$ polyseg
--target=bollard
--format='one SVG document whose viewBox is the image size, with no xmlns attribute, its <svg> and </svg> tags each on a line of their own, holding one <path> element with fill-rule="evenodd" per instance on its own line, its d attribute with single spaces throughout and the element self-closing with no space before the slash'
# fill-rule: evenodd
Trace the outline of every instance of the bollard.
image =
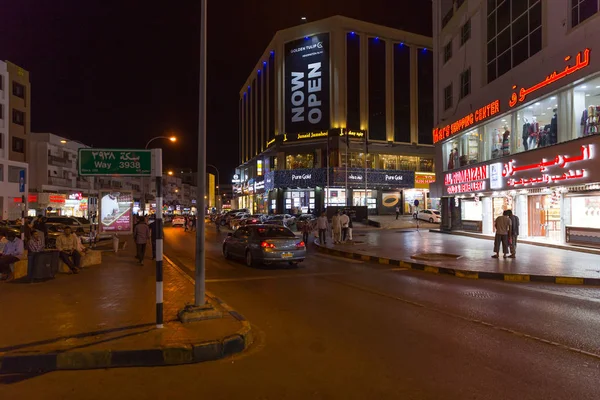
<svg viewBox="0 0 600 400">
<path fill-rule="evenodd" d="M 115 253 L 118 253 L 119 247 L 119 239 L 117 235 L 114 235 L 113 238 L 113 249 Z"/>
</svg>

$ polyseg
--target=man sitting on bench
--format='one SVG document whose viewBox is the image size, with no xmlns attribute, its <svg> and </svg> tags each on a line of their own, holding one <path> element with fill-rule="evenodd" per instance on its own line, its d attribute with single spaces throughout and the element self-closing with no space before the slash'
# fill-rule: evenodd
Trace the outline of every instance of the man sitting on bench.
<svg viewBox="0 0 600 400">
<path fill-rule="evenodd" d="M 1 255 L 0 253 L 0 280 L 5 280 L 10 281 L 13 277 L 13 272 L 10 267 L 10 265 L 20 261 L 24 253 L 24 246 L 23 241 L 19 238 L 17 238 L 15 233 L 11 231 L 8 231 L 7 236 L 8 241 L 5 245 Z"/>
<path fill-rule="evenodd" d="M 73 274 L 77 274 L 80 269 L 81 254 L 77 251 L 78 247 L 78 240 L 76 235 L 72 234 L 71 228 L 69 226 L 65 226 L 63 233 L 65 234 L 59 236 L 56 240 L 56 248 L 60 251 L 59 256 L 62 261 L 68 266 Z"/>
</svg>

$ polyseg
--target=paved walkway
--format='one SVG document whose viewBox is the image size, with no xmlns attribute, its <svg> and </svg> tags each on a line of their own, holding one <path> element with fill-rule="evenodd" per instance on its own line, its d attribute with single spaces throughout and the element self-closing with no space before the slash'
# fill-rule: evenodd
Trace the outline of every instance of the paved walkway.
<svg viewBox="0 0 600 400">
<path fill-rule="evenodd" d="M 237 319 L 214 300 L 209 298 L 224 315 L 220 318 L 186 324 L 178 322 L 177 313 L 188 302 L 193 301 L 193 284 L 178 270 L 166 262 L 164 269 L 164 329 L 155 328 L 155 262 L 149 259 L 151 250 L 147 248 L 147 259 L 142 267 L 134 257 L 134 246 L 129 242 L 127 248 L 117 254 L 104 252 L 102 265 L 86 268 L 78 275 L 58 275 L 54 280 L 38 283 L 0 283 L 0 319 L 2 326 L 11 329 L 0 329 L 0 365 L 4 356 L 80 352 L 95 353 L 125 351 L 155 351 L 172 347 L 188 347 L 211 341 L 220 341 L 239 332 L 246 322 Z M 83 365 L 88 368 L 96 365 Z"/>
<path fill-rule="evenodd" d="M 401 215 L 397 220 L 395 215 L 382 215 L 384 216 L 371 215 L 368 220 L 374 221 L 380 224 L 380 228 L 385 229 L 401 229 L 416 228 L 418 223 L 420 229 L 439 229 L 440 224 L 432 224 L 428 222 L 414 219 L 412 215 Z"/>
<path fill-rule="evenodd" d="M 490 240 L 431 232 L 427 230 L 406 229 L 393 231 L 354 231 L 354 244 L 333 245 L 329 243 L 327 247 L 338 250 L 371 256 L 409 262 L 418 262 L 410 256 L 423 253 L 444 254 L 455 254 L 461 256 L 460 260 L 426 261 L 428 265 L 471 271 L 511 274 L 522 274 L 600 279 L 600 256 L 574 251 L 523 244 L 518 244 L 517 259 L 491 259 L 493 244 Z"/>
</svg>

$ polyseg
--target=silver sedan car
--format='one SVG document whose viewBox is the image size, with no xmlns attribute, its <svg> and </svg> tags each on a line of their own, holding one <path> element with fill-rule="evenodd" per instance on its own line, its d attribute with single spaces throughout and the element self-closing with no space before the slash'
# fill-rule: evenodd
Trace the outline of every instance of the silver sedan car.
<svg viewBox="0 0 600 400">
<path fill-rule="evenodd" d="M 291 265 L 296 265 L 304 260 L 306 256 L 306 244 L 289 229 L 287 227 L 267 224 L 245 226 L 241 227 L 232 234 L 230 232 L 223 243 L 223 254 L 225 258 L 240 258 L 244 259 L 247 266 L 251 267 L 256 266 L 262 263 L 266 264 L 287 262 Z"/>
</svg>

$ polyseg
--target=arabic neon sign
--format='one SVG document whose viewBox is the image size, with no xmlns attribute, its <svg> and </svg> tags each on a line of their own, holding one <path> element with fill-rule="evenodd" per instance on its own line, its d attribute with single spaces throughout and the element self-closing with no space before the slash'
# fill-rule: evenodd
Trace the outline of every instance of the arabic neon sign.
<svg viewBox="0 0 600 400">
<path fill-rule="evenodd" d="M 267 147 L 268 147 L 274 143 L 275 143 L 276 139 L 275 138 L 267 142 Z"/>
<path fill-rule="evenodd" d="M 569 75 L 588 66 L 590 61 L 590 56 L 591 50 L 587 47 L 584 51 L 577 54 L 575 64 L 571 66 L 567 65 L 562 71 L 554 71 L 542 81 L 529 88 L 522 88 L 517 92 L 513 93 L 509 101 L 509 105 L 512 109 L 517 103 L 524 101 L 529 94 L 534 92 L 559 80 L 564 78 Z M 572 59 L 571 56 L 567 56 L 564 60 L 568 62 Z M 511 89 L 515 90 L 518 86 L 514 85 Z"/>
<path fill-rule="evenodd" d="M 594 158 L 594 145 L 585 145 L 581 147 L 580 154 L 576 156 L 558 155 L 552 160 L 543 159 L 537 163 L 517 167 L 514 159 L 504 165 L 502 173 L 502 177 L 509 178 L 506 185 L 514 187 L 534 185 L 540 183 L 549 184 L 562 181 L 582 179 L 587 177 L 588 171 L 584 169 L 567 169 L 569 165 L 589 160 Z M 542 174 L 536 177 L 515 179 L 511 177 L 520 172 L 539 169 Z M 561 174 L 554 175 L 546 173 L 552 167 L 556 167 L 566 170 Z"/>
<path fill-rule="evenodd" d="M 363 131 L 354 131 L 350 130 L 342 129 L 340 133 L 340 136 L 346 136 L 353 137 L 362 138 L 365 136 L 365 132 Z"/>
<path fill-rule="evenodd" d="M 458 133 L 464 129 L 478 122 L 485 120 L 494 115 L 498 114 L 500 111 L 500 100 L 495 100 L 458 120 L 453 123 L 440 128 L 435 128 L 433 131 L 433 142 L 435 143 Z"/>
</svg>

